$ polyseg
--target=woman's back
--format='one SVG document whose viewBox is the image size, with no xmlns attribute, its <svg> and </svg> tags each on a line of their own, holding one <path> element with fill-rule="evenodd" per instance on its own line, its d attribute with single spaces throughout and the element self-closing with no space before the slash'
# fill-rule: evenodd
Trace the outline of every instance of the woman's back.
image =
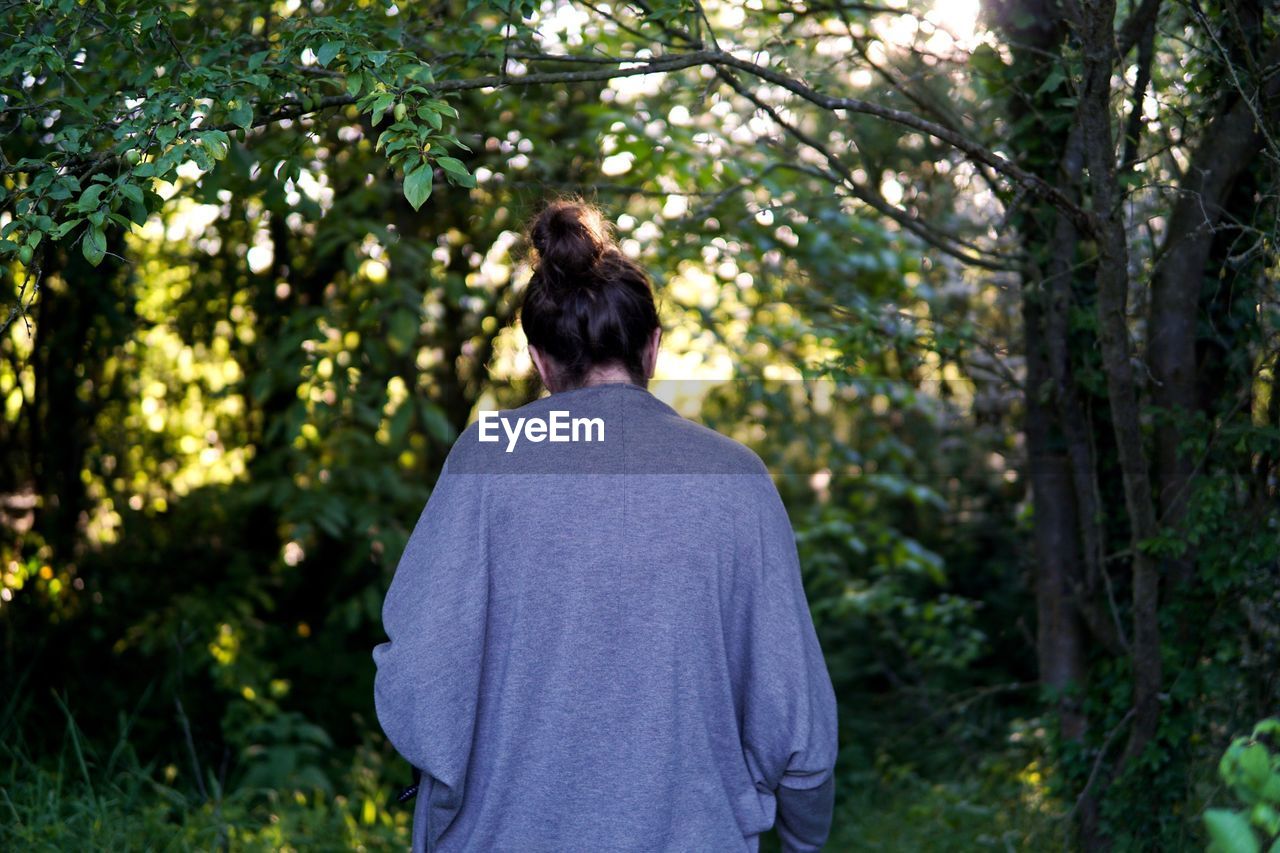
<svg viewBox="0 0 1280 853">
<path fill-rule="evenodd" d="M 414 851 L 739 851 L 756 849 L 759 834 L 778 822 L 787 850 L 817 849 L 829 830 L 837 738 L 835 698 L 805 599 L 792 531 L 775 487 L 759 457 L 738 443 L 683 418 L 637 383 L 608 382 L 563 390 L 496 418 L 485 415 L 458 439 L 400 560 L 382 612 L 389 641 L 375 648 L 377 717 L 396 749 L 423 773 L 414 820 Z"/>
</svg>

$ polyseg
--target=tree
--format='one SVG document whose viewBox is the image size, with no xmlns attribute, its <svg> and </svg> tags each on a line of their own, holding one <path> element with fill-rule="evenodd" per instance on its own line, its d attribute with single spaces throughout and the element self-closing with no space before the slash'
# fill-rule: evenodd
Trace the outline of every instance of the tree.
<svg viewBox="0 0 1280 853">
<path fill-rule="evenodd" d="M 53 0 L 8 7 L 0 72 L 10 130 L 1 148 L 0 257 L 13 284 L 7 328 L 39 304 L 38 334 L 60 334 L 59 318 L 97 311 L 76 264 L 91 264 L 118 287 L 127 265 L 120 234 L 190 197 L 259 204 L 273 266 L 235 280 L 251 296 L 253 335 L 240 357 L 254 375 L 261 450 L 254 464 L 268 481 L 332 477 L 331 463 L 291 451 L 305 421 L 321 421 L 334 438 L 353 411 L 375 423 L 393 376 L 414 389 L 421 343 L 439 346 L 420 411 L 390 404 L 385 428 L 402 435 L 417 423 L 431 435 L 413 464 L 427 475 L 486 387 L 482 373 L 511 319 L 515 264 L 497 284 L 470 284 L 471 259 L 503 241 L 515 206 L 531 188 L 592 186 L 663 226 L 664 246 L 641 247 L 659 268 L 676 271 L 708 246 L 758 293 L 794 277 L 798 325 L 825 347 L 795 347 L 813 369 L 844 378 L 875 363 L 865 342 L 895 316 L 910 330 L 894 357 L 927 354 L 971 383 L 1003 382 L 1025 394 L 1023 479 L 1032 490 L 1039 673 L 1059 720 L 1058 785 L 1089 847 L 1170 843 L 1186 826 L 1166 819 L 1195 757 L 1176 748 L 1189 735 L 1222 741 L 1221 722 L 1250 720 L 1266 687 L 1228 672 L 1242 642 L 1277 618 L 1263 595 L 1277 559 L 1275 538 L 1280 310 L 1275 287 L 1276 12 L 1244 3 L 992 2 L 983 9 L 990 31 L 960 32 L 950 3 L 911 11 L 872 4 L 718 4 L 643 1 L 623 7 L 470 2 L 401 8 L 389 3 L 238 4 L 187 11 L 159 1 L 110 4 Z M 251 536 L 277 549 L 279 512 L 331 519 L 331 539 L 353 523 L 281 486 Z M 317 360 L 299 353 L 324 318 L 320 305 L 345 309 L 368 347 L 338 345 Z M 352 206 L 339 218 L 290 200 L 305 175 L 323 174 Z M 428 327 L 407 283 L 439 248 L 438 313 Z M 386 252 L 389 286 L 367 287 L 346 267 L 369 258 L 366 233 Z M 36 359 L 45 401 L 70 400 L 80 380 Z M 39 472 L 43 494 L 79 508 L 74 461 L 62 476 Z M 331 373 L 354 348 L 375 381 L 334 382 Z M 429 248 L 460 217 L 480 217 L 497 210 L 493 223 Z M 39 526 L 60 551 L 74 548 L 74 527 L 48 516 Z M 373 138 L 386 163 L 342 154 L 343 142 Z M 473 193 L 434 209 L 425 203 L 444 180 Z M 82 359 L 96 364 L 119 340 L 106 331 Z M 534 153 L 535 163 L 513 164 L 508 129 Z M 58 414 L 29 414 L 32 442 Z M 984 296 L 1001 290 L 1018 298 L 993 311 Z M 922 263 L 873 262 L 884 249 Z M 204 278 L 211 291 L 230 276 L 230 266 Z M 349 302 L 332 294 L 335 280 L 353 284 Z M 316 398 L 298 401 L 299 375 Z"/>
</svg>

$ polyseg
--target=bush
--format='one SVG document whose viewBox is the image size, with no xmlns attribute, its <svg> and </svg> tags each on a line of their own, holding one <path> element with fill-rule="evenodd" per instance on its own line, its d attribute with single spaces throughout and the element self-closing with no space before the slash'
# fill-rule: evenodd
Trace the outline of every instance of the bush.
<svg viewBox="0 0 1280 853">
<path fill-rule="evenodd" d="M 1209 853 L 1257 853 L 1269 842 L 1271 853 L 1280 853 L 1280 718 L 1269 718 L 1257 724 L 1251 736 L 1236 738 L 1227 749 L 1219 764 L 1219 775 L 1237 799 L 1243 802 L 1243 807 L 1233 809 L 1219 808 L 1206 810 L 1204 820 L 1210 838 Z"/>
</svg>

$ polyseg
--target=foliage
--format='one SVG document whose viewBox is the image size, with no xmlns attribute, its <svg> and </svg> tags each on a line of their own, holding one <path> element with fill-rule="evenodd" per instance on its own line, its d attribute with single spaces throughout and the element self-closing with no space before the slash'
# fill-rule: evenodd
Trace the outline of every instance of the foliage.
<svg viewBox="0 0 1280 853">
<path fill-rule="evenodd" d="M 431 193 L 433 165 L 462 186 L 475 184 L 462 162 L 443 153 L 451 146 L 466 148 L 443 125 L 458 112 L 426 88 L 434 82 L 429 65 L 395 41 L 395 33 L 381 23 L 387 4 L 349 3 L 332 7 L 328 16 L 286 16 L 268 33 L 262 17 L 231 37 L 209 40 L 193 53 L 178 50 L 203 24 L 193 12 L 159 1 L 86 5 L 69 0 L 43 0 L 9 9 L 9 25 L 17 34 L 4 53 L 0 77 L 32 79 L 34 85 L 0 89 L 7 100 L 18 99 L 23 130 L 36 134 L 46 156 L 24 156 L 7 164 L 7 171 L 26 178 L 0 197 L 15 214 L 0 232 L 0 257 L 16 256 L 28 266 L 46 237 L 54 241 L 74 234 L 88 263 L 97 266 L 107 253 L 107 227 L 141 225 L 163 204 L 153 182 L 174 180 L 180 166 L 189 161 L 206 171 L 231 153 L 232 137 L 243 142 L 247 131 L 271 121 L 294 121 L 316 109 L 351 104 L 376 126 L 389 114 L 394 120 L 380 135 L 376 147 L 404 171 L 404 194 L 416 210 Z M 298 181 L 302 166 L 296 155 L 276 161 L 276 176 Z"/>
<path fill-rule="evenodd" d="M 380 640 L 379 601 L 448 448 L 477 409 L 518 405 L 535 394 L 514 313 L 527 274 L 518 229 L 544 196 L 581 191 L 605 206 L 625 250 L 655 273 L 666 334 L 661 371 L 695 399 L 692 415 L 748 443 L 772 466 L 793 521 L 815 619 L 840 700 L 842 749 L 835 849 L 1006 849 L 1107 842 L 1118 850 L 1196 848 L 1225 737 L 1272 708 L 1277 694 L 1280 414 L 1274 151 L 1259 148 L 1216 203 L 1224 213 L 1192 285 L 1196 406 L 1161 407 L 1151 315 L 1179 200 L 1198 197 L 1198 147 L 1267 80 L 1275 13 L 1236 3 L 1118 4 L 1116 42 L 1133 41 L 1111 72 L 1118 187 L 1129 257 L 1129 324 L 1145 471 L 1163 471 L 1168 434 L 1193 466 L 1184 515 L 1136 542 L 1115 430 L 1124 403 L 1102 351 L 1097 233 L 1061 237 L 1097 211 L 1095 169 L 1072 170 L 1067 153 L 1091 56 L 1065 4 L 981 3 L 865 4 L 466 2 L 395 4 L 381 0 L 199 4 L 43 0 L 6 6 L 0 57 L 0 293 L 9 310 L 0 344 L 0 554 L 6 711 L 12 846 L 77 839 L 203 847 L 234 838 L 239 846 L 403 846 L 408 815 L 382 807 L 406 772 L 372 721 L 369 649 Z M 1102 573 L 1057 591 L 1133 634 L 1136 557 L 1159 559 L 1160 719 L 1149 742 L 1129 756 L 1136 667 L 1124 647 L 1078 625 L 1079 677 L 1045 685 L 1038 593 L 1048 587 L 1039 533 L 1092 496 L 1094 515 L 1066 521 L 1081 573 L 1083 531 L 1094 529 Z M 1052 499 L 1037 492 L 1076 436 L 1091 469 Z M 1038 347 L 1055 350 L 1063 376 L 1033 383 Z M 1038 400 L 1050 419 L 1041 444 L 1032 427 Z M 1195 559 L 1188 583 L 1171 582 L 1184 555 Z M 36 725 L 76 708 L 75 727 Z M 1154 7 L 1145 37 L 1125 27 Z"/>
<path fill-rule="evenodd" d="M 1203 817 L 1211 841 L 1209 849 L 1212 853 L 1254 853 L 1265 848 L 1275 850 L 1280 843 L 1280 719 L 1273 718 L 1257 723 L 1250 737 L 1240 737 L 1233 740 L 1219 763 L 1219 775 L 1237 800 L 1243 802 L 1243 807 L 1234 809 L 1217 808 L 1207 810 Z"/>
<path fill-rule="evenodd" d="M 72 715 L 67 714 L 56 764 L 36 761 L 24 750 L 22 732 L 10 730 L 0 746 L 0 787 L 6 819 L 0 822 L 0 845 L 7 849 L 121 849 L 353 850 L 401 850 L 408 844 L 411 815 L 401 807 L 389 805 L 392 792 L 379 771 L 381 762 L 376 751 L 362 745 L 356 752 L 356 763 L 344 774 L 338 795 L 304 785 L 305 779 L 264 778 L 233 785 L 211 768 L 204 768 L 203 788 L 192 789 L 178 781 L 184 774 L 176 765 L 158 766 L 157 761 L 140 759 L 130 739 L 130 728 L 136 721 L 121 714 L 118 735 L 112 746 L 85 739 Z"/>
<path fill-rule="evenodd" d="M 0 747 L 0 797 L 7 819 L 0 823 L 0 844 L 7 849 L 53 848 L 127 849 L 348 850 L 401 850 L 409 843 L 411 809 L 390 800 L 398 789 L 386 772 L 379 750 L 364 743 L 353 752 L 349 768 L 327 759 L 338 780 L 338 794 L 308 785 L 299 777 L 234 781 L 203 767 L 204 791 L 180 784 L 186 770 L 140 759 L 130 737 L 138 719 L 121 714 L 115 742 L 96 745 L 85 738 L 73 714 L 64 715 L 61 741 L 53 762 L 37 762 L 25 751 L 23 733 L 10 729 Z M 841 774 L 840 789 L 856 793 L 844 799 L 828 844 L 831 849 L 1002 850 L 1024 838 L 1044 838 L 1059 830 L 1047 813 L 1033 765 L 1022 769 L 1029 751 L 1015 746 L 982 758 L 973 773 L 955 782 L 933 783 L 913 768 L 902 768 L 885 752 L 875 771 Z M 760 850 L 772 853 L 781 849 L 775 832 L 763 837 Z"/>
</svg>

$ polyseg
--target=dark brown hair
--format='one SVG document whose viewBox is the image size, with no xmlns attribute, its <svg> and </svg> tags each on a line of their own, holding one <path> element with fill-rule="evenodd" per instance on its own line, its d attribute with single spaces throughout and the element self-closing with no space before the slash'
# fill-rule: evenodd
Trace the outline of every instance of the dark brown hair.
<svg viewBox="0 0 1280 853">
<path fill-rule="evenodd" d="M 651 283 L 645 271 L 622 252 L 613 240 L 609 223 L 596 207 L 577 198 L 553 200 L 529 222 L 526 237 L 533 250 L 531 257 L 534 271 L 525 291 L 520 312 L 521 322 L 528 342 L 553 359 L 558 370 L 556 384 L 571 387 L 579 386 L 593 367 L 613 363 L 622 364 L 635 384 L 646 385 L 643 361 L 645 346 L 659 322 Z"/>
</svg>

